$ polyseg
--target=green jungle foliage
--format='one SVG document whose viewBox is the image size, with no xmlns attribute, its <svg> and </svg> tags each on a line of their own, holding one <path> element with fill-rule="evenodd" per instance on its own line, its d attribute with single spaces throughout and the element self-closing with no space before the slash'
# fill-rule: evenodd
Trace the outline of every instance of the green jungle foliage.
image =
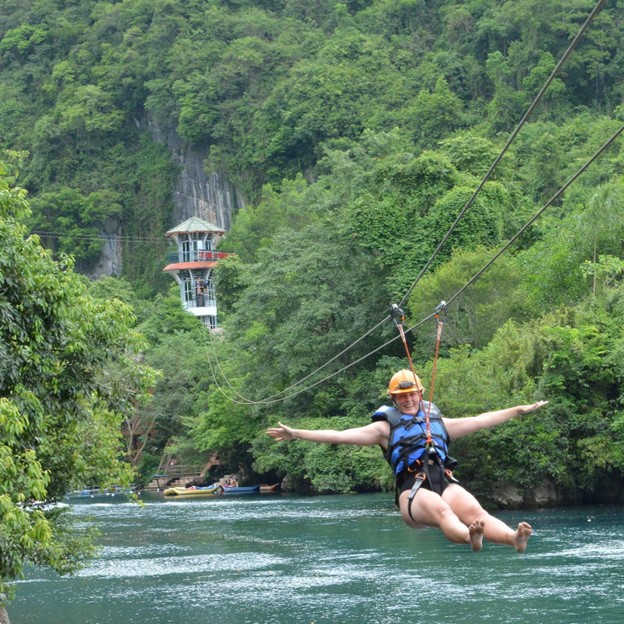
<svg viewBox="0 0 624 624">
<path fill-rule="evenodd" d="M 85 280 L 73 271 L 72 261 L 65 257 L 56 262 L 35 236 L 28 236 L 23 222 L 29 211 L 25 190 L 14 186 L 14 167 L 0 163 L 0 598 L 9 595 L 13 588 L 6 583 L 22 576 L 26 564 L 48 566 L 60 573 L 72 573 L 94 552 L 88 533 L 73 526 L 71 518 L 63 509 L 42 507 L 42 501 L 61 502 L 67 493 L 86 484 L 97 486 L 129 485 L 134 475 L 122 457 L 121 426 L 124 416 L 146 401 L 155 379 L 155 371 L 137 361 L 137 354 L 146 348 L 143 339 L 133 329 L 134 321 L 130 306 L 116 298 L 108 300 L 91 296 Z"/>
<path fill-rule="evenodd" d="M 30 192 L 30 213 L 11 169 L 6 166 L 0 196 L 7 239 L 0 275 L 22 280 L 22 308 L 2 290 L 0 323 L 7 405 L 7 459 L 18 447 L 32 482 L 21 499 L 0 503 L 22 532 L 41 520 L 16 504 L 43 496 L 58 497 L 68 488 L 66 462 L 79 461 L 81 479 L 98 474 L 111 439 L 93 459 L 67 458 L 64 450 L 85 422 L 107 433 L 117 415 L 151 429 L 140 456 L 128 449 L 128 459 L 148 480 L 168 441 L 194 461 L 218 452 L 226 467 L 249 481 L 288 478 L 289 487 L 321 493 L 391 488 L 391 478 L 378 450 L 274 443 L 263 431 L 279 420 L 294 426 L 344 427 L 367 423 L 369 413 L 383 401 L 388 377 L 407 362 L 389 313 L 391 303 L 401 303 L 416 368 L 430 385 L 436 323 L 425 320 L 441 300 L 452 300 L 445 321 L 434 399 L 446 416 L 464 416 L 545 397 L 550 403 L 540 412 L 460 441 L 452 451 L 460 460 L 459 476 L 480 496 L 493 499 L 499 485 L 515 486 L 530 504 L 536 486 L 546 479 L 564 501 L 623 499 L 624 462 L 624 282 L 624 155 L 619 138 L 482 276 L 480 272 L 502 247 L 620 127 L 624 116 L 624 26 L 621 0 L 608 0 L 450 237 L 439 246 L 592 9 L 594 0 L 428 0 L 122 0 L 0 0 L 0 149 L 22 151 L 19 185 Z M 220 248 L 234 254 L 218 266 L 219 333 L 208 334 L 180 308 L 177 291 L 162 272 L 167 252 L 163 235 L 173 222 L 172 188 L 179 170 L 168 149 L 154 139 L 167 134 L 206 154 L 206 171 L 224 174 L 246 198 Z M 100 258 L 104 235 L 119 232 L 124 242 L 123 279 L 84 284 L 70 268 L 91 275 Z M 79 360 L 68 381 L 54 374 L 48 349 L 68 349 Z M 0 560 L 10 578 L 32 554 L 7 527 L 13 559 Z M 138 366 L 158 368 L 160 376 L 150 374 L 152 401 L 132 403 L 133 392 L 145 387 Z M 121 349 L 122 337 L 137 330 L 145 339 L 135 360 Z M 31 306 L 44 306 L 27 317 L 35 329 L 15 329 Z M 94 394 L 115 404 L 110 413 L 93 406 Z M 44 561 L 56 567 L 61 556 L 55 549 Z M 61 419 L 68 428 L 54 454 Z M 108 378 L 113 394 L 105 394 L 99 377 Z M 43 439 L 31 458 L 28 442 Z M 51 252 L 44 253 L 25 227 Z M 30 372 L 19 363 L 35 358 Z"/>
</svg>

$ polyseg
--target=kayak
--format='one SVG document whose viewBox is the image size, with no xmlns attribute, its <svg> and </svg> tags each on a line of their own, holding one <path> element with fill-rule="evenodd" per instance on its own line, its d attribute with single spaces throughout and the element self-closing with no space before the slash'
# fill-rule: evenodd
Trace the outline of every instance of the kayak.
<svg viewBox="0 0 624 624">
<path fill-rule="evenodd" d="M 260 485 L 248 486 L 231 486 L 223 485 L 223 494 L 248 494 L 259 493 L 260 489 Z"/>
<path fill-rule="evenodd" d="M 276 492 L 278 489 L 280 484 L 278 483 L 274 483 L 276 484 L 261 484 L 260 487 L 260 491 L 261 493 L 265 493 Z"/>
<path fill-rule="evenodd" d="M 202 487 L 194 487 L 190 488 L 182 487 L 176 487 L 165 489 L 163 493 L 164 497 L 193 497 L 212 496 L 222 494 L 223 487 L 218 484 L 213 484 L 213 485 Z"/>
</svg>

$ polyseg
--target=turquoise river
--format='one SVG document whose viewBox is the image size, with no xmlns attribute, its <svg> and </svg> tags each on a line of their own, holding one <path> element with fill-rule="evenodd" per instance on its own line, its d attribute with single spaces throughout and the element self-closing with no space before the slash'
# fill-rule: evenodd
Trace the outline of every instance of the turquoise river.
<svg viewBox="0 0 624 624">
<path fill-rule="evenodd" d="M 70 579 L 37 569 L 29 570 L 27 578 L 16 584 L 17 598 L 8 607 L 11 624 L 406 624 L 425 622 L 444 624 L 587 624 L 612 624 L 624 622 L 624 527 L 621 507 L 595 507 L 498 513 L 510 525 L 526 518 L 535 528 L 526 554 L 519 555 L 509 548 L 487 544 L 480 553 L 449 543 L 435 530 L 412 531 L 403 525 L 394 507 L 391 494 L 306 497 L 271 495 L 169 501 L 152 494 L 142 507 L 118 498 L 73 503 L 71 510 L 81 523 L 92 522 L 101 530 L 99 557 Z"/>
</svg>

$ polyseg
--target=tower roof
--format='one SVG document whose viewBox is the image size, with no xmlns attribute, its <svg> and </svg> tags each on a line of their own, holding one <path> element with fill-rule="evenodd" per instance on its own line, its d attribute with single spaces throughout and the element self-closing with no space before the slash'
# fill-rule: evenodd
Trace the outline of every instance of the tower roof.
<svg viewBox="0 0 624 624">
<path fill-rule="evenodd" d="M 213 268 L 218 263 L 215 261 L 208 262 L 183 262 L 173 263 L 166 266 L 163 270 L 165 272 L 174 272 L 182 270 L 207 269 Z"/>
<path fill-rule="evenodd" d="M 209 222 L 195 216 L 188 219 L 166 232 L 165 236 L 170 236 L 177 233 L 213 232 L 214 233 L 224 233 L 225 230 Z"/>
</svg>

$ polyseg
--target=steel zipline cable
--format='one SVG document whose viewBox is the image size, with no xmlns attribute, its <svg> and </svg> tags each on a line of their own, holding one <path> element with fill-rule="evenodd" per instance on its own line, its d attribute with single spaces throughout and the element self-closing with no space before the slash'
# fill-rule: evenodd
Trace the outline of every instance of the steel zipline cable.
<svg viewBox="0 0 624 624">
<path fill-rule="evenodd" d="M 593 162 L 605 151 L 610 147 L 613 143 L 624 131 L 624 124 L 594 153 L 594 154 L 576 173 L 572 175 L 566 183 L 550 198 L 546 204 L 531 217 L 497 253 L 461 288 L 446 302 L 447 306 L 456 299 L 484 273 L 544 212 L 544 211 L 554 203 L 576 179 L 582 175 Z"/>
<path fill-rule="evenodd" d="M 157 238 L 145 236 L 139 236 L 116 234 L 84 234 L 71 235 L 71 241 L 115 241 L 123 243 L 146 243 L 164 245 L 169 244 L 169 241 L 163 237 Z M 48 231 L 34 230 L 29 233 L 38 236 L 42 239 L 55 239 L 59 240 L 68 238 L 68 234 Z"/>
<path fill-rule="evenodd" d="M 316 369 L 307 375 L 283 390 L 263 399 L 255 400 L 249 399 L 238 392 L 230 383 L 219 362 L 218 357 L 214 348 L 214 337 L 210 331 L 209 335 L 215 361 L 215 366 L 221 374 L 227 385 L 233 393 L 241 399 L 241 401 L 233 401 L 248 404 L 261 404 L 278 402 L 295 395 L 299 392 L 283 396 L 288 391 L 298 386 L 315 375 L 347 352 L 390 319 L 389 315 L 336 355 Z M 306 390 L 318 384 L 314 384 L 305 388 Z M 218 381 L 214 378 L 215 384 L 219 386 Z M 367 357 L 372 354 L 367 354 L 363 359 Z M 212 364 L 210 369 L 213 370 Z"/>
<path fill-rule="evenodd" d="M 444 303 L 447 308 L 454 301 L 468 288 L 478 280 L 484 273 L 564 192 L 574 181 L 578 179 L 597 158 L 607 150 L 624 131 L 623 124 L 568 180 L 515 234 L 506 244 L 502 246 L 484 266 Z M 223 376 L 230 387 L 242 400 L 237 399 L 226 392 L 216 378 L 215 371 L 209 354 L 209 363 L 215 384 L 221 393 L 229 400 L 235 403 L 250 405 L 256 405 L 276 403 L 286 400 L 311 389 L 342 373 L 388 346 L 400 338 L 400 333 L 392 338 L 349 364 L 317 381 L 302 388 L 298 388 L 293 392 L 286 394 L 287 391 L 294 388 L 326 366 L 327 363 L 300 381 L 279 393 L 266 399 L 252 400 L 242 396 L 232 388 L 224 374 Z M 410 327 L 404 330 L 407 334 L 436 317 L 436 310 Z M 348 349 L 346 349 L 329 361 L 334 361 Z M 373 328 L 377 329 L 381 323 Z"/>
<path fill-rule="evenodd" d="M 469 199 L 437 246 L 435 250 L 401 300 L 397 306 L 402 307 L 417 284 L 426 272 L 441 249 L 466 213 L 472 205 L 504 155 L 507 151 L 551 84 L 597 14 L 602 8 L 606 0 L 600 0 L 587 18 L 537 95 L 510 136 L 502 149 Z"/>
<path fill-rule="evenodd" d="M 605 0 L 599 0 L 587 18 L 510 136 L 502 149 L 469 199 L 456 218 L 400 301 L 398 308 L 402 307 L 417 284 L 426 272 L 458 224 L 470 208 L 497 166 L 534 110 L 540 102 L 544 94 L 563 66 L 595 17 L 605 4 Z M 263 399 L 253 400 L 243 396 L 235 390 L 221 368 L 213 345 L 215 363 L 230 389 L 241 399 L 240 403 L 251 404 L 273 403 L 283 400 L 312 388 L 351 367 L 352 364 L 294 393 L 286 394 L 292 389 L 297 387 L 338 359 L 391 318 L 389 314 L 376 325 L 329 360 L 301 379 L 271 396 Z M 490 264 L 529 227 L 550 204 L 602 153 L 617 137 L 612 137 L 573 178 L 539 211 L 533 219 L 524 226 L 492 260 Z M 368 357 L 391 343 L 394 338 L 357 361 L 358 362 Z M 447 305 L 461 294 L 470 284 L 469 282 L 463 289 L 448 300 Z M 423 323 L 434 317 L 433 313 L 417 325 Z M 473 280 L 488 268 L 488 263 Z M 215 385 L 222 390 L 214 374 Z"/>
<path fill-rule="evenodd" d="M 209 365 L 216 386 L 223 396 L 234 403 L 248 405 L 259 405 L 277 403 L 286 400 L 311 389 L 321 384 L 361 362 L 365 360 L 369 357 L 397 340 L 400 337 L 397 335 L 383 344 L 338 370 L 317 381 L 286 395 L 282 393 L 295 387 L 303 381 L 302 380 L 290 386 L 283 391 L 266 399 L 252 400 L 245 397 L 233 389 L 226 376 L 223 376 L 230 389 L 239 397 L 239 399 L 225 392 L 223 387 L 216 378 L 214 366 L 209 354 Z M 419 325 L 432 317 L 428 317 L 417 324 Z M 311 373 L 306 379 L 315 373 Z M 335 356 L 332 361 L 339 357 Z M 389 317 L 381 322 L 387 321 Z M 321 367 L 326 367 L 327 363 Z M 381 323 L 374 327 L 377 328 Z"/>
</svg>

